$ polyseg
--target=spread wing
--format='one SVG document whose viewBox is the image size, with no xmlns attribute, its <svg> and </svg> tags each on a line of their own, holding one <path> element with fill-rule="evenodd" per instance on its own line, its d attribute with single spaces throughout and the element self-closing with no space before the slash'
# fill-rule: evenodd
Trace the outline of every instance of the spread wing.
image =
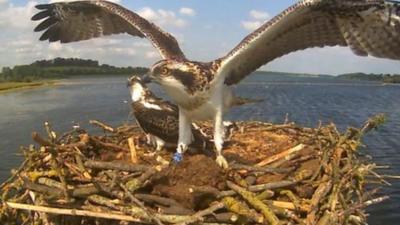
<svg viewBox="0 0 400 225">
<path fill-rule="evenodd" d="M 398 2 L 381 0 L 303 0 L 290 7 L 249 35 L 226 56 L 216 61 L 220 63 L 218 74 L 224 74 L 226 85 L 234 85 L 261 66 L 277 58 L 292 52 L 313 47 L 336 46 L 349 46 L 356 55 L 365 56 L 369 55 L 382 58 L 400 59 L 400 8 Z"/>
<path fill-rule="evenodd" d="M 171 35 L 163 31 L 154 24 L 148 21 L 137 14 L 118 5 L 107 1 L 96 0 L 94 1 L 79 1 L 67 3 L 58 3 L 38 5 L 35 7 L 41 11 L 32 17 L 33 21 L 45 19 L 35 28 L 36 32 L 45 31 L 39 39 L 43 41 L 48 40 L 52 42 L 60 41 L 62 43 L 76 42 L 113 34 L 127 33 L 133 36 L 142 38 L 146 38 L 151 41 L 153 45 L 164 59 L 174 59 L 179 60 L 185 58 L 175 38 Z"/>
</svg>

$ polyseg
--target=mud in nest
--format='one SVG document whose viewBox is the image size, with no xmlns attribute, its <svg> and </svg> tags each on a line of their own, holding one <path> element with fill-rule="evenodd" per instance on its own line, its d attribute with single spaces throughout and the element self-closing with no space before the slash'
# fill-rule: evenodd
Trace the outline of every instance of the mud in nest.
<svg viewBox="0 0 400 225">
<path fill-rule="evenodd" d="M 33 139 L 38 145 L 23 149 L 25 161 L 1 187 L 2 203 L 0 218 L 1 224 L 19 224 L 37 221 L 65 224 L 119 224 L 121 220 L 135 223 L 170 224 L 178 223 L 185 224 L 200 222 L 206 223 L 243 224 L 265 223 L 274 224 L 282 223 L 307 224 L 345 224 L 355 221 L 366 222 L 366 216 L 363 210 L 368 205 L 386 200 L 387 196 L 370 199 L 376 191 L 366 191 L 366 182 L 369 175 L 377 175 L 373 171 L 374 165 L 358 158 L 357 151 L 362 135 L 379 124 L 381 115 L 367 121 L 362 129 L 350 129 L 344 133 L 340 133 L 333 124 L 316 128 L 307 128 L 298 126 L 292 123 L 277 125 L 260 122 L 238 122 L 225 145 L 223 153 L 231 167 L 227 170 L 220 169 L 214 160 L 211 149 L 202 149 L 184 154 L 184 160 L 178 164 L 170 162 L 175 148 L 155 152 L 152 147 L 147 145 L 143 134 L 137 126 L 132 125 L 113 128 L 97 121 L 91 121 L 105 132 L 101 135 L 92 135 L 82 129 L 74 130 L 58 136 L 46 122 L 46 137 L 33 132 Z M 211 126 L 207 123 L 200 124 L 205 133 L 211 133 Z M 29 213 L 17 209 L 32 210 L 40 213 Z M 380 182 L 384 182 L 381 177 L 377 177 Z"/>
</svg>

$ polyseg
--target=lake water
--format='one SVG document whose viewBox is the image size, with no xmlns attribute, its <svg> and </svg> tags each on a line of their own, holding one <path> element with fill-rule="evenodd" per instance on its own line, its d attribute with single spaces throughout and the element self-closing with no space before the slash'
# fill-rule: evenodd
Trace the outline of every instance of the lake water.
<svg viewBox="0 0 400 225">
<path fill-rule="evenodd" d="M 364 138 L 365 147 L 361 152 L 371 155 L 376 163 L 380 165 L 388 165 L 393 168 L 383 172 L 400 175 L 400 86 L 392 85 L 384 86 L 378 83 L 349 81 L 341 81 L 324 78 L 291 78 L 275 76 L 267 77 L 256 74 L 250 77 L 239 85 L 235 90 L 238 95 L 254 98 L 263 98 L 263 102 L 234 109 L 226 118 L 234 120 L 259 120 L 282 123 L 287 113 L 291 121 L 306 126 L 316 127 L 320 119 L 323 123 L 335 122 L 342 131 L 348 126 L 359 127 L 369 117 L 377 113 L 387 113 L 389 120 L 378 132 L 373 132 Z M 119 125 L 130 121 L 129 93 L 126 87 L 126 77 L 121 76 L 113 77 L 96 77 L 71 78 L 64 85 L 12 92 L 0 94 L 0 181 L 4 181 L 9 175 L 10 169 L 16 167 L 21 161 L 18 151 L 20 145 L 27 145 L 31 143 L 31 131 L 38 131 L 43 132 L 43 121 L 50 121 L 57 132 L 67 131 L 77 124 L 84 128 L 89 128 L 88 123 L 89 119 L 97 119 L 113 125 Z M 391 196 L 391 200 L 387 201 L 380 205 L 370 208 L 369 223 L 373 225 L 378 224 L 397 224 L 400 219 L 400 181 L 393 180 L 391 187 L 382 188 L 382 192 Z M 162 95 L 158 87 L 152 86 L 155 92 Z"/>
</svg>

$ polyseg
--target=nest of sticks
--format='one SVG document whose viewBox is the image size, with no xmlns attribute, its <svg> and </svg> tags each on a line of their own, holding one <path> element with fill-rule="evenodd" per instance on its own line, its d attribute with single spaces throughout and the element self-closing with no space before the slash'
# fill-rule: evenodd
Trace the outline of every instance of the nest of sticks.
<svg viewBox="0 0 400 225">
<path fill-rule="evenodd" d="M 361 224 L 366 224 L 365 207 L 386 200 L 387 196 L 377 196 L 377 190 L 365 187 L 369 183 L 384 183 L 383 177 L 374 172 L 378 167 L 359 156 L 357 152 L 362 135 L 374 128 L 384 120 L 382 114 L 368 120 L 361 129 L 350 128 L 341 134 L 333 124 L 311 128 L 300 127 L 292 123 L 277 125 L 259 122 L 240 122 L 225 147 L 224 154 L 230 163 L 229 170 L 222 170 L 215 164 L 212 154 L 208 152 L 186 153 L 183 162 L 178 164 L 170 163 L 174 149 L 156 152 L 146 144 L 143 133 L 136 125 L 130 125 L 114 128 L 97 121 L 90 122 L 100 128 L 97 135 L 92 135 L 81 129 L 75 129 L 60 136 L 45 122 L 45 134 L 32 133 L 35 144 L 23 149 L 24 161 L 20 167 L 12 172 L 12 176 L 0 186 L 1 192 L 0 224 L 7 224 L 258 224 Z M 205 131 L 210 130 L 210 125 L 204 122 L 203 127 Z"/>
</svg>

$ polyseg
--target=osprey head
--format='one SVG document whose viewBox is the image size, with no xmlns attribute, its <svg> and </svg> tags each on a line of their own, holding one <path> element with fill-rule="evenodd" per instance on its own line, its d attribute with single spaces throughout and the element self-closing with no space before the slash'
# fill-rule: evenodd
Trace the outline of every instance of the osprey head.
<svg viewBox="0 0 400 225">
<path fill-rule="evenodd" d="M 183 85 L 187 87 L 193 84 L 194 79 L 195 64 L 188 62 L 184 62 L 172 60 L 168 59 L 169 60 L 162 60 L 154 64 L 151 69 L 148 75 L 149 75 L 150 79 L 159 84 L 163 86 L 177 86 L 181 87 Z"/>
<path fill-rule="evenodd" d="M 132 101 L 135 102 L 140 100 L 144 98 L 146 94 L 147 87 L 143 81 L 139 76 L 135 75 L 128 79 L 127 86 L 129 87 L 131 95 Z"/>
</svg>

